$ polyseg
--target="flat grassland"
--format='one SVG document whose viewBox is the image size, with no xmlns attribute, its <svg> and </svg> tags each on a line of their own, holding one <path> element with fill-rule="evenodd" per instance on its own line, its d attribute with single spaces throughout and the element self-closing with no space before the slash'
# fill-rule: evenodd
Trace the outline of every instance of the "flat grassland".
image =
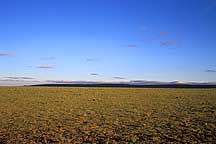
<svg viewBox="0 0 216 144">
<path fill-rule="evenodd" d="M 216 89 L 197 89 L 141 88 L 84 88 L 78 87 L 74 88 L 70 87 L 0 87 L 0 144 L 9 143 L 91 143 L 182 143 L 216 143 Z"/>
</svg>

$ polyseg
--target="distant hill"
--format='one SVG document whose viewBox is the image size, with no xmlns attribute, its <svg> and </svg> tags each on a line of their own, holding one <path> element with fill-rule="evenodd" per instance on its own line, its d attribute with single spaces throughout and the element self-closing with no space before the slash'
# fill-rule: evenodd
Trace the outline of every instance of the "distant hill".
<svg viewBox="0 0 216 144">
<path fill-rule="evenodd" d="M 33 86 L 43 86 L 60 87 L 117 87 L 134 88 L 216 88 L 216 85 L 202 84 L 137 84 L 139 85 L 135 84 L 122 84 L 106 83 L 100 83 L 96 84 L 46 84 L 30 85 Z"/>
</svg>

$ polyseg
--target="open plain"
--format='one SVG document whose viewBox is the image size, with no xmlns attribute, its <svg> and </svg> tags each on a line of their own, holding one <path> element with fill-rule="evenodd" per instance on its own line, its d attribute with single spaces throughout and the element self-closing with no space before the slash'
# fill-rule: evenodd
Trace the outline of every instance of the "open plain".
<svg viewBox="0 0 216 144">
<path fill-rule="evenodd" d="M 114 143 L 216 143 L 216 89 L 209 89 L 155 88 L 111 88 L 53 87 L 0 87 L 0 144 L 27 143 L 105 143 L 109 144 Z"/>
</svg>

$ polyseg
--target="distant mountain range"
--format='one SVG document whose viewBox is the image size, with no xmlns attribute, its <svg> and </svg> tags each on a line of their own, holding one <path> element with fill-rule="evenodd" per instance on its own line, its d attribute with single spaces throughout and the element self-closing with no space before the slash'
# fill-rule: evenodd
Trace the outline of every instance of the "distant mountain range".
<svg viewBox="0 0 216 144">
<path fill-rule="evenodd" d="M 178 84 L 195 85 L 216 85 L 216 82 L 190 82 L 176 81 L 166 82 L 160 81 L 156 81 L 140 80 L 123 81 L 104 82 L 103 81 L 99 82 L 101 81 L 61 81 L 49 80 L 45 82 L 48 82 L 46 83 L 53 84 L 119 84 L 136 85 L 170 85 L 168 84 L 173 85 Z"/>
<path fill-rule="evenodd" d="M 31 78 L 32 79 L 25 77 L 17 77 L 19 78 L 14 77 L 10 77 L 10 79 L 7 77 L 8 78 L 0 79 L 0 86 L 22 86 L 24 85 L 43 86 L 88 86 L 97 87 L 95 86 L 106 87 L 104 86 L 113 87 L 196 87 L 214 87 L 216 86 L 216 82 L 209 82 L 191 81 L 172 81 L 168 82 L 160 81 L 137 80 L 133 80 L 105 81 L 75 81 L 55 80 L 38 80 Z"/>
<path fill-rule="evenodd" d="M 46 84 L 42 84 L 34 85 L 35 86 L 63 86 L 86 87 L 141 87 L 152 88 L 156 87 L 161 88 L 216 88 L 216 82 L 186 82 L 176 81 L 168 82 L 154 81 L 140 80 L 136 80 L 117 82 L 105 82 L 87 81 L 55 81 L 51 80 L 53 81 L 47 81 L 47 83 Z"/>
</svg>

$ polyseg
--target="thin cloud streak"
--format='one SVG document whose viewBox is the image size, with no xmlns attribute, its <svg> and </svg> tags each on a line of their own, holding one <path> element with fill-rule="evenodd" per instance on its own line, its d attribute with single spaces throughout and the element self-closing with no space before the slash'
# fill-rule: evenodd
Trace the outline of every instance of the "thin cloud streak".
<svg viewBox="0 0 216 144">
<path fill-rule="evenodd" d="M 5 82 L 42 82 L 44 81 L 36 80 L 29 80 L 31 81 L 17 79 L 1 79 L 0 81 Z"/>
<path fill-rule="evenodd" d="M 96 73 L 90 73 L 90 75 L 94 76 L 98 76 L 100 74 Z"/>
<path fill-rule="evenodd" d="M 126 79 L 124 77 L 120 77 L 117 76 L 112 78 L 116 79 Z"/>
<path fill-rule="evenodd" d="M 216 73 L 216 70 L 209 69 L 204 72 L 212 73 Z"/>
<path fill-rule="evenodd" d="M 43 59 L 50 60 L 55 60 L 57 58 L 53 56 L 49 56 L 51 57 L 46 57 Z"/>
<path fill-rule="evenodd" d="M 31 80 L 36 78 L 30 77 L 18 77 L 6 76 L 8 77 L 3 77 L 5 78 L 15 80 Z"/>
<path fill-rule="evenodd" d="M 161 36 L 164 36 L 168 35 L 168 32 L 163 31 L 161 32 L 160 33 Z"/>
<path fill-rule="evenodd" d="M 15 54 L 13 53 L 0 53 L 0 56 L 3 56 L 1 57 L 6 56 L 15 56 Z"/>
<path fill-rule="evenodd" d="M 86 62 L 90 62 L 95 61 L 93 58 L 86 58 Z"/>
<path fill-rule="evenodd" d="M 43 84 L 44 82 L 45 81 L 35 80 L 27 80 L 15 79 L 17 80 L 13 79 L 0 79 L 0 86 L 19 86 L 30 85 L 39 84 Z"/>
<path fill-rule="evenodd" d="M 165 41 L 160 41 L 160 45 L 163 46 L 169 46 L 175 44 L 176 42 L 172 40 L 163 40 Z"/>
<path fill-rule="evenodd" d="M 138 46 L 134 44 L 128 44 L 130 45 L 125 45 L 129 48 L 136 48 Z"/>
<path fill-rule="evenodd" d="M 53 69 L 54 67 L 50 65 L 40 65 L 35 68 L 44 69 Z"/>
<path fill-rule="evenodd" d="M 69 83 L 67 84 L 74 82 L 72 81 L 71 81 L 67 80 L 69 81 L 65 80 L 47 80 L 44 82 L 53 83 L 67 83 L 65 84 Z"/>
</svg>

